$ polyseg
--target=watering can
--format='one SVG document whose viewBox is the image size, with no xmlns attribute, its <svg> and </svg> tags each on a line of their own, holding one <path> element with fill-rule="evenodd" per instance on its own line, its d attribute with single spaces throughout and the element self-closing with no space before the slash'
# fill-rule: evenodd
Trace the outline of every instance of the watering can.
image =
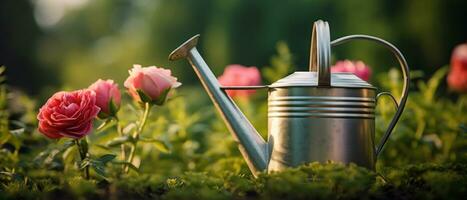
<svg viewBox="0 0 467 200">
<path fill-rule="evenodd" d="M 187 58 L 215 106 L 220 113 L 229 130 L 239 144 L 239 148 L 250 169 L 255 176 L 260 172 L 280 171 L 286 168 L 316 161 L 321 162 L 332 161 L 346 163 L 354 163 L 374 171 L 376 160 L 402 113 L 407 100 L 409 84 L 409 69 L 405 58 L 395 46 L 386 41 L 375 37 L 364 35 L 353 35 L 342 37 L 331 42 L 328 22 L 320 20 L 315 22 L 313 26 L 310 55 L 309 71 L 298 71 L 267 86 L 221 86 L 217 79 L 199 53 L 196 48 L 199 35 L 194 36 L 172 52 L 169 57 L 169 61 Z M 351 73 L 330 73 L 331 46 L 335 46 L 353 40 L 364 40 L 376 42 L 389 49 L 395 56 L 401 66 L 404 84 L 402 94 L 398 102 L 390 93 L 386 92 L 377 93 L 375 87 Z M 264 140 L 224 90 L 230 90 L 263 89 L 268 89 L 268 141 Z M 398 109 L 377 146 L 375 143 L 375 108 L 377 100 L 382 95 L 389 95 Z"/>
</svg>

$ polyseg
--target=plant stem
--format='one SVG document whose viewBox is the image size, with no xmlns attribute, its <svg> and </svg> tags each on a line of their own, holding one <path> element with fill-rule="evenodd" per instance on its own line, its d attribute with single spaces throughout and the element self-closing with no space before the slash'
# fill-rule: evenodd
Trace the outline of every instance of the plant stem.
<svg viewBox="0 0 467 200">
<path fill-rule="evenodd" d="M 119 122 L 119 118 L 116 116 L 114 116 L 114 120 L 116 121 L 116 125 L 117 131 L 120 137 L 123 137 L 124 135 L 123 133 L 121 124 Z M 126 160 L 125 144 L 121 144 L 120 147 L 121 145 L 121 160 L 124 161 Z M 125 170 L 125 165 L 122 165 L 122 170 Z"/>
<path fill-rule="evenodd" d="M 130 149 L 130 154 L 128 159 L 128 163 L 131 164 L 132 164 L 136 151 L 136 146 L 139 139 L 139 135 L 143 130 L 147 120 L 151 106 L 150 104 L 146 102 L 144 105 L 144 112 L 140 122 L 137 130 L 133 133 L 132 138 L 133 136 L 133 142 Z M 125 167 L 125 173 L 128 173 L 129 171 L 129 167 L 127 164 Z"/>
<path fill-rule="evenodd" d="M 107 125 L 108 124 L 112 121 L 108 119 L 105 120 L 105 121 L 96 128 L 96 132 L 100 132 L 103 131 L 103 130 Z"/>
<path fill-rule="evenodd" d="M 81 160 L 82 161 L 84 161 L 86 159 L 87 153 L 87 149 L 86 151 L 80 143 L 80 140 L 79 139 L 75 139 L 75 143 L 77 146 Z M 85 179 L 89 179 L 89 166 L 86 166 L 84 171 L 85 177 Z M 84 140 L 86 139 L 85 137 Z"/>
</svg>

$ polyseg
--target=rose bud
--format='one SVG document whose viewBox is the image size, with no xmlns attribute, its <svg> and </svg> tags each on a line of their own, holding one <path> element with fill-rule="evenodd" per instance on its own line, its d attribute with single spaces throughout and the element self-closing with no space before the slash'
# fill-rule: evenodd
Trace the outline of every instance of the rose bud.
<svg viewBox="0 0 467 200">
<path fill-rule="evenodd" d="M 40 109 L 37 118 L 39 122 L 39 131 L 49 138 L 56 138 L 67 137 L 75 139 L 79 139 L 89 134 L 92 128 L 92 124 L 93 120 L 97 115 L 101 109 L 96 104 L 96 95 L 94 91 L 85 89 L 69 92 L 56 92 Z"/>
<path fill-rule="evenodd" d="M 147 67 L 141 67 L 141 65 L 134 65 L 133 69 L 129 70 L 129 76 L 124 83 L 124 85 L 128 90 L 133 99 L 139 102 L 149 103 L 158 105 L 162 105 L 166 101 L 169 91 L 173 88 L 179 87 L 182 83 L 177 82 L 177 78 L 173 77 L 170 70 L 153 66 Z"/>
<path fill-rule="evenodd" d="M 460 92 L 467 92 L 467 43 L 465 43 L 457 46 L 453 51 L 451 58 L 451 62 L 450 71 L 448 75 L 447 80 L 449 87 L 454 90 Z"/>
<path fill-rule="evenodd" d="M 102 80 L 100 79 L 91 85 L 90 85 L 88 89 L 93 90 L 96 94 L 96 105 L 101 109 L 98 116 L 103 119 L 111 116 L 115 116 L 118 111 L 120 107 L 121 100 L 121 96 L 120 92 L 118 88 L 118 84 L 114 83 L 114 81 L 109 79 L 107 80 Z"/>
<path fill-rule="evenodd" d="M 223 74 L 218 78 L 220 84 L 224 86 L 253 86 L 261 84 L 261 78 L 259 70 L 255 66 L 247 67 L 242 65 L 236 64 L 231 64 L 233 65 L 228 65 L 225 69 Z M 256 92 L 255 90 L 226 90 L 227 94 L 232 97 L 241 97 L 245 98 L 250 96 Z"/>
<path fill-rule="evenodd" d="M 346 60 L 342 61 L 337 61 L 335 65 L 331 67 L 331 72 L 349 72 L 354 74 L 358 77 L 366 81 L 370 79 L 371 74 L 371 70 L 369 66 L 365 65 L 366 64 L 361 61 L 355 61 Z"/>
</svg>

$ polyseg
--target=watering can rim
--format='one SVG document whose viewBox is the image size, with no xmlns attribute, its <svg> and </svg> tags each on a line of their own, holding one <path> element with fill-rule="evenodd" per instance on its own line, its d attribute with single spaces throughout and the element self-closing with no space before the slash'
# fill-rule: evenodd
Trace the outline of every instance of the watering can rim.
<svg viewBox="0 0 467 200">
<path fill-rule="evenodd" d="M 330 86 L 323 86 L 319 85 L 318 72 L 302 71 L 296 71 L 287 76 L 278 80 L 267 87 L 273 88 L 284 87 L 294 87 L 298 86 L 315 87 L 343 88 L 358 88 L 377 89 L 373 85 L 361 79 L 353 73 L 347 72 L 334 72 L 330 74 Z"/>
</svg>

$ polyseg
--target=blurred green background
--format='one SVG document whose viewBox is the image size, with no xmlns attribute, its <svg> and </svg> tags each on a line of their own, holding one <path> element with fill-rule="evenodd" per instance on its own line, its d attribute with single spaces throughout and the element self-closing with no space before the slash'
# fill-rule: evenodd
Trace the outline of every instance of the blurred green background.
<svg viewBox="0 0 467 200">
<path fill-rule="evenodd" d="M 449 63 L 451 51 L 455 45 L 466 41 L 467 29 L 465 25 L 467 0 L 386 0 L 382 1 L 362 0 L 331 1 L 327 0 L 270 1 L 264 0 L 226 0 L 222 1 L 206 0 L 28 0 L 1 0 L 0 5 L 0 63 L 7 66 L 8 84 L 22 90 L 43 100 L 58 89 L 75 89 L 86 87 L 99 78 L 111 78 L 120 83 L 128 76 L 127 70 L 134 64 L 155 65 L 170 68 L 185 86 L 200 86 L 187 62 L 168 62 L 167 57 L 171 51 L 188 38 L 198 33 L 202 35 L 199 49 L 216 74 L 220 75 L 227 64 L 236 63 L 261 67 L 269 65 L 271 56 L 275 53 L 277 41 L 286 41 L 293 55 L 293 61 L 298 70 L 306 70 L 307 66 L 312 22 L 318 19 L 330 21 L 332 39 L 351 34 L 367 34 L 383 38 L 395 44 L 405 55 L 412 69 L 423 70 L 428 76 L 438 68 Z M 333 59 L 361 59 L 371 66 L 376 73 L 386 71 L 397 64 L 391 54 L 379 46 L 364 42 L 354 42 L 333 49 Z"/>
</svg>

